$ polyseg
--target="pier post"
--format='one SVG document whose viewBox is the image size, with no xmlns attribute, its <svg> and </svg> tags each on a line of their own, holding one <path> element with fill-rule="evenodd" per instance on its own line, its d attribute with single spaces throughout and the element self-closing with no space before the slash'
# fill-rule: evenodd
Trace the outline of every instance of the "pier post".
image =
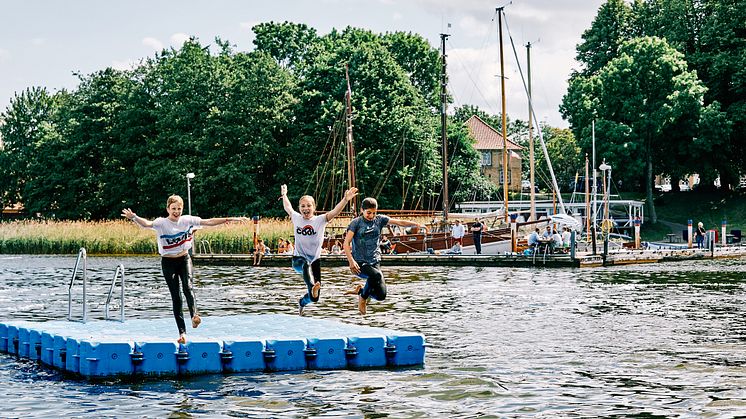
<svg viewBox="0 0 746 419">
<path fill-rule="evenodd" d="M 723 219 L 721 225 L 721 244 L 723 247 L 727 245 L 726 236 L 727 224 L 727 220 Z"/>
<path fill-rule="evenodd" d="M 518 215 L 517 213 L 515 214 L 510 214 L 511 224 L 511 252 L 516 254 L 517 250 L 517 219 Z"/>
<path fill-rule="evenodd" d="M 692 242 L 692 234 L 693 232 L 692 221 L 690 218 L 688 221 L 688 231 L 687 229 L 688 235 L 687 240 L 688 244 L 688 248 L 691 249 L 693 247 Z"/>
<path fill-rule="evenodd" d="M 635 249 L 640 249 L 640 228 L 641 222 L 639 217 L 636 217 L 634 221 L 634 229 L 635 239 L 634 237 L 635 243 Z"/>
<path fill-rule="evenodd" d="M 575 260 L 576 258 L 576 234 L 575 230 L 571 230 L 570 245 L 570 252 L 571 260 Z"/>
</svg>

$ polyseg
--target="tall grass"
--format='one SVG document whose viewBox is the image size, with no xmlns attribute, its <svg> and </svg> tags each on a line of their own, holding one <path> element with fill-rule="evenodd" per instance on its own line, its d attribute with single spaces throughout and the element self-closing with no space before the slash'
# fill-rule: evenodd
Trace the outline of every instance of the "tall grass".
<svg viewBox="0 0 746 419">
<path fill-rule="evenodd" d="M 88 254 L 144 255 L 157 254 L 157 246 L 154 231 L 140 227 L 131 221 L 121 220 L 93 222 L 89 221 L 51 221 L 24 220 L 0 223 L 0 254 L 76 254 L 81 247 L 85 247 Z M 230 223 L 214 227 L 208 227 L 198 230 L 194 237 L 195 242 L 194 247 L 197 252 L 209 243 L 209 248 L 213 253 L 231 254 L 250 253 L 254 246 L 254 233 L 263 240 L 272 251 L 276 251 L 279 238 L 293 240 L 292 222 L 287 218 L 265 218 L 256 223 Z M 350 221 L 350 217 L 337 217 L 326 227 L 326 236 L 332 236 L 342 233 Z M 424 218 L 417 222 L 427 222 Z"/>
<path fill-rule="evenodd" d="M 91 254 L 157 254 L 157 247 L 154 230 L 140 228 L 131 221 L 121 220 L 96 222 L 86 221 L 34 221 L 25 220 L 0 223 L 0 254 L 76 254 L 82 246 Z M 199 230 L 195 235 L 196 247 L 203 241 L 208 241 L 213 253 L 248 253 L 253 247 L 255 223 L 231 223 Z M 275 248 L 278 238 L 292 238 L 292 225 L 288 219 L 263 219 L 258 224 L 258 235 Z"/>
</svg>

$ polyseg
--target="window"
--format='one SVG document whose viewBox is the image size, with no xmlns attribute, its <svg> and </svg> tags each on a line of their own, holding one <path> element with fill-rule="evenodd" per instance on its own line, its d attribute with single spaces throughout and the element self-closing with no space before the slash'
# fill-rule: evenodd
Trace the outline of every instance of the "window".
<svg viewBox="0 0 746 419">
<path fill-rule="evenodd" d="M 492 166 L 492 153 L 489 151 L 483 151 L 482 154 L 482 158 L 481 165 L 484 166 Z"/>
<path fill-rule="evenodd" d="M 500 184 L 500 186 L 503 182 L 503 172 L 502 168 L 500 169 L 499 170 L 499 175 L 498 184 Z M 508 170 L 508 185 L 510 186 L 512 182 L 512 171 L 510 170 Z"/>
</svg>

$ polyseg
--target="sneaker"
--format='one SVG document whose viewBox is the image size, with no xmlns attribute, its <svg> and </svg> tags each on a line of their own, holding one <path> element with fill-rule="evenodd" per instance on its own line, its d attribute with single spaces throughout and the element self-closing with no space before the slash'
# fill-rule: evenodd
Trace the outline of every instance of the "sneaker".
<svg viewBox="0 0 746 419">
<path fill-rule="evenodd" d="M 182 344 L 186 344 L 186 334 L 184 333 L 183 332 L 177 340 L 177 343 Z"/>
<path fill-rule="evenodd" d="M 192 326 L 193 328 L 197 328 L 201 323 L 201 317 L 197 314 L 195 314 L 192 318 Z"/>
<path fill-rule="evenodd" d="M 304 314 L 305 305 L 304 307 L 299 300 L 298 308 L 299 306 L 298 312 L 299 316 L 303 316 Z"/>
<path fill-rule="evenodd" d="M 358 308 L 361 315 L 365 315 L 366 314 L 367 300 L 360 295 L 358 295 Z"/>
<path fill-rule="evenodd" d="M 314 299 L 318 299 L 319 295 L 319 292 L 321 287 L 321 283 L 319 282 L 315 282 L 311 290 L 311 294 Z"/>
</svg>

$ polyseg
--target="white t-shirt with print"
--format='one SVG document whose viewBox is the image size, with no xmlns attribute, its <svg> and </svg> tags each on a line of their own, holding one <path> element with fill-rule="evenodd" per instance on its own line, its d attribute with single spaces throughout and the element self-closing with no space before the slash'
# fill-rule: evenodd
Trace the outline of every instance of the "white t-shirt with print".
<svg viewBox="0 0 746 419">
<path fill-rule="evenodd" d="M 305 258 L 310 264 L 320 257 L 323 244 L 324 234 L 324 230 L 328 222 L 325 214 L 312 217 L 310 220 L 306 220 L 300 213 L 294 211 L 290 214 L 294 229 L 295 247 L 293 255 Z"/>
<path fill-rule="evenodd" d="M 157 238 L 158 250 L 160 255 L 176 255 L 192 248 L 194 231 L 200 228 L 202 220 L 199 216 L 182 215 L 176 223 L 167 218 L 161 217 L 154 219 L 152 229 L 156 231 Z"/>
</svg>

